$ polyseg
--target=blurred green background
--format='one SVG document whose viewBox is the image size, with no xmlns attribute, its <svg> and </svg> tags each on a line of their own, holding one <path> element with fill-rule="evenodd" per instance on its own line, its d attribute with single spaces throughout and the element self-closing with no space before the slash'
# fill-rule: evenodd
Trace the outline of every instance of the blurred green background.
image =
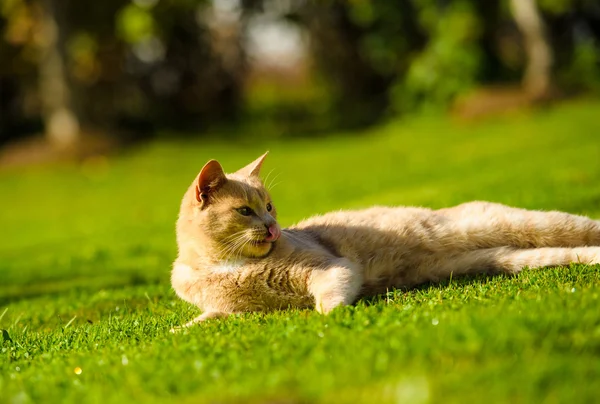
<svg viewBox="0 0 600 404">
<path fill-rule="evenodd" d="M 395 1 L 215 0 L 108 0 L 94 3 L 71 0 L 2 0 L 0 7 L 0 145 L 41 133 L 54 145 L 77 145 L 77 155 L 92 154 L 156 135 L 198 137 L 213 135 L 232 138 L 263 138 L 323 135 L 333 130 L 362 128 L 392 117 L 425 111 L 451 111 L 463 117 L 474 117 L 539 102 L 600 91 L 599 56 L 600 6 L 596 0 L 399 0 Z M 43 146 L 28 144 L 0 162 L 50 158 Z"/>
</svg>

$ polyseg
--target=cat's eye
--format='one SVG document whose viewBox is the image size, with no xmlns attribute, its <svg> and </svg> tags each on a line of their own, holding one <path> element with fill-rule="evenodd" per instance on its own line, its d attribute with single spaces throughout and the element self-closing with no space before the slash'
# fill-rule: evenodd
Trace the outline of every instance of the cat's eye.
<svg viewBox="0 0 600 404">
<path fill-rule="evenodd" d="M 241 208 L 237 208 L 236 211 L 242 215 L 245 216 L 250 216 L 253 212 L 251 208 L 247 207 L 243 207 Z"/>
<path fill-rule="evenodd" d="M 270 212 L 272 211 L 272 205 L 271 203 L 267 203 L 266 208 L 267 211 Z"/>
</svg>

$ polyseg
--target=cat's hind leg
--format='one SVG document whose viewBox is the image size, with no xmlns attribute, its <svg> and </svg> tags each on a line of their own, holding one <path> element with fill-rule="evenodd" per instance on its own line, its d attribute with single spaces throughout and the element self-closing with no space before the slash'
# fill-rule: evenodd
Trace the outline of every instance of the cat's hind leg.
<svg viewBox="0 0 600 404">
<path fill-rule="evenodd" d="M 501 273 L 516 274 L 526 267 L 532 268 L 562 266 L 572 263 L 591 264 L 600 264 L 600 247 L 553 248 L 549 247 L 544 248 L 522 249 L 511 247 L 497 247 L 468 251 L 444 257 L 430 256 L 420 264 L 414 278 L 404 280 L 409 284 L 416 284 L 431 281 L 438 281 L 458 275 L 482 273 Z"/>
<path fill-rule="evenodd" d="M 600 246 L 600 221 L 577 215 L 556 211 L 537 211 L 515 208 L 495 203 L 483 202 L 470 202 L 451 208 L 437 210 L 438 213 L 448 218 L 452 224 L 453 234 L 448 236 L 459 236 L 454 242 L 461 242 L 468 248 L 485 248 L 505 246 L 511 246 L 523 248 L 542 247 L 563 247 Z"/>
</svg>

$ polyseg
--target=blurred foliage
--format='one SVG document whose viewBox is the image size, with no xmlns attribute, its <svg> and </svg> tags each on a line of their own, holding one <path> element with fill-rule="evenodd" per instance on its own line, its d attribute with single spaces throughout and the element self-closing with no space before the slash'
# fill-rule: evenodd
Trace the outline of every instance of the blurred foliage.
<svg viewBox="0 0 600 404">
<path fill-rule="evenodd" d="M 134 4 L 129 4 L 121 10 L 117 18 L 117 32 L 119 36 L 129 43 L 138 43 L 152 36 L 156 30 L 152 14 L 145 8 L 143 8 Z"/>
<path fill-rule="evenodd" d="M 446 105 L 453 97 L 475 85 L 481 68 L 482 55 L 476 43 L 480 36 L 480 23 L 471 5 L 467 2 L 457 1 L 442 10 L 437 9 L 435 2 L 431 1 L 419 11 L 423 25 L 430 34 L 430 38 L 426 47 L 419 54 L 415 56 L 406 74 L 398 78 L 392 87 L 393 105 L 400 110 L 409 110 L 421 106 L 426 108 Z"/>
<path fill-rule="evenodd" d="M 376 111 L 381 114 L 405 112 L 417 109 L 445 108 L 458 95 L 477 85 L 515 82 L 519 80 L 526 63 L 522 40 L 509 11 L 507 1 L 493 0 L 482 2 L 475 0 L 401 0 L 393 2 L 380 2 L 365 0 L 320 2 L 318 13 L 337 9 L 338 19 L 344 19 L 344 13 L 352 27 L 345 27 L 347 38 L 355 38 L 359 61 L 366 64 L 370 82 L 384 83 L 383 88 L 377 88 L 377 96 L 382 101 L 383 109 Z M 600 75 L 600 7 L 596 2 L 588 0 L 539 0 L 538 5 L 544 18 L 556 57 L 555 67 L 556 85 L 563 91 L 598 91 L 597 82 Z M 329 72 L 332 81 L 357 67 L 340 57 L 322 58 L 316 52 L 318 61 L 328 63 L 324 71 Z M 352 104 L 351 97 L 357 105 L 368 99 L 362 94 L 344 89 L 339 96 L 345 104 Z M 314 37 L 327 37 L 318 31 L 310 33 Z M 356 80 L 361 76 L 353 72 L 351 80 Z M 342 30 L 332 24 L 325 28 Z M 334 44 L 330 43 L 326 45 L 329 53 Z M 344 117 L 349 111 L 338 110 Z M 371 115 L 374 120 L 380 115 Z"/>
<path fill-rule="evenodd" d="M 589 90 L 600 94 L 600 76 L 598 66 L 600 66 L 600 53 L 592 41 L 587 40 L 581 43 L 576 46 L 573 52 L 573 57 L 571 63 L 566 67 L 562 73 L 561 82 L 566 83 L 570 89 Z"/>
<path fill-rule="evenodd" d="M 54 4 L 66 69 L 76 114 L 84 127 L 99 127 L 116 134 L 131 131 L 147 136 L 157 128 L 170 128 L 180 132 L 200 133 L 216 126 L 244 123 L 249 132 L 265 136 L 316 133 L 338 128 L 351 128 L 372 124 L 386 116 L 421 109 L 445 109 L 459 94 L 482 84 L 519 83 L 526 61 L 522 38 L 514 22 L 506 0 L 407 0 L 385 1 L 363 0 L 284 1 L 272 0 L 108 0 L 96 3 L 71 0 L 3 0 L 0 5 L 0 142 L 43 129 L 39 66 L 45 41 L 41 26 L 46 4 Z M 596 0 L 537 0 L 554 53 L 554 82 L 562 92 L 600 91 L 600 6 Z M 286 71 L 256 70 L 256 61 L 248 57 L 252 23 L 266 17 L 291 24 L 303 34 L 306 56 Z M 218 8 L 229 10 L 226 18 L 217 18 Z"/>
</svg>

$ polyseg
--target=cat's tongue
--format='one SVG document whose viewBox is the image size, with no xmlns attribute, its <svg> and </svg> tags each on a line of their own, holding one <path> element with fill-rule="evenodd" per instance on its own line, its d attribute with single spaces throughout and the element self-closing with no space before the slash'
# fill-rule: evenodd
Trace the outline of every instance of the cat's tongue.
<svg viewBox="0 0 600 404">
<path fill-rule="evenodd" d="M 265 241 L 269 242 L 273 242 L 277 240 L 278 240 L 281 235 L 281 231 L 278 225 L 270 225 L 268 229 L 269 234 L 265 239 Z"/>
</svg>

